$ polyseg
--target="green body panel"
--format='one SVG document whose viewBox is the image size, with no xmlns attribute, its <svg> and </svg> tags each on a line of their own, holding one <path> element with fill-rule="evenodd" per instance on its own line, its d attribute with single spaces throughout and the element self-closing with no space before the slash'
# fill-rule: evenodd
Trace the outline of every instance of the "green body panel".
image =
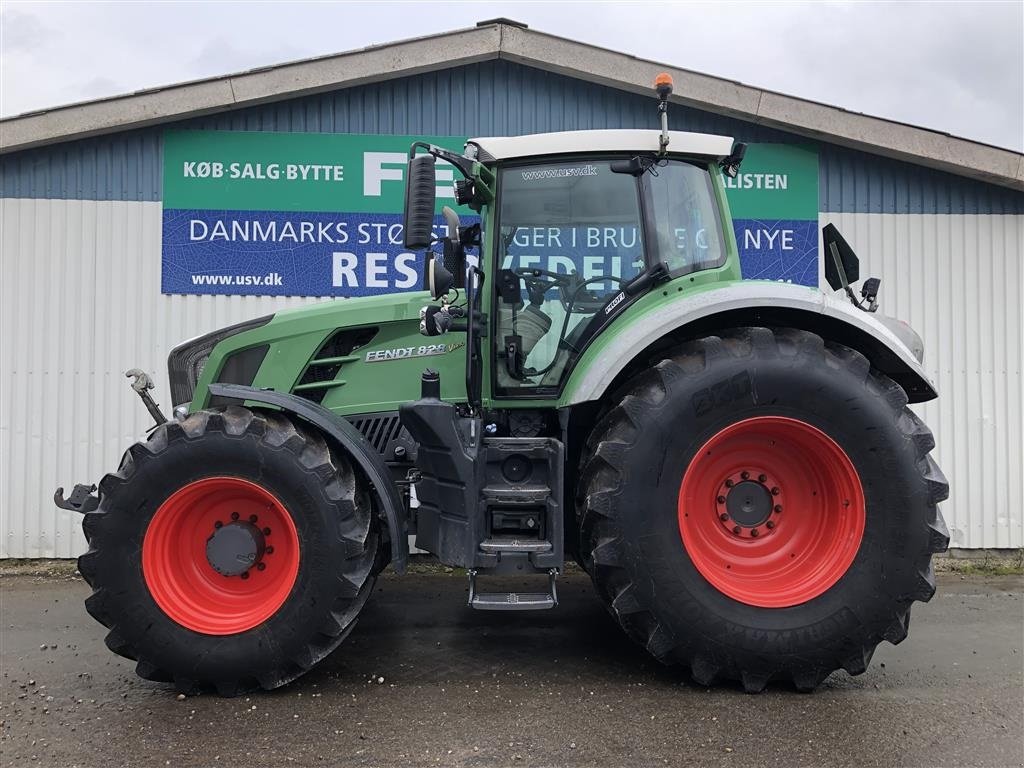
<svg viewBox="0 0 1024 768">
<path fill-rule="evenodd" d="M 465 333 L 453 332 L 432 339 L 419 334 L 419 310 L 433 302 L 426 291 L 364 298 L 331 300 L 277 313 L 267 325 L 232 336 L 217 344 L 198 381 L 191 409 L 205 408 L 209 401 L 208 385 L 216 379 L 228 354 L 263 344 L 270 346 L 252 386 L 302 394 L 326 389 L 321 405 L 342 416 L 390 411 L 420 396 L 420 374 L 428 367 L 441 373 L 442 399 L 456 403 L 468 400 L 465 385 L 466 362 Z M 483 361 L 483 406 L 490 408 L 556 408 L 571 402 L 575 385 L 591 367 L 606 365 L 601 356 L 616 331 L 634 323 L 650 322 L 665 304 L 683 301 L 697 293 L 729 285 L 741 279 L 739 258 L 721 173 L 714 163 L 710 169 L 721 214 L 727 258 L 722 266 L 685 275 L 657 287 L 625 309 L 588 347 L 569 374 L 559 396 L 537 399 L 493 397 L 494 364 L 492 329 L 481 329 L 481 350 Z M 379 331 L 370 343 L 344 359 L 332 383 L 307 387 L 298 385 L 311 359 L 338 328 L 378 327 Z M 367 353 L 399 349 L 408 350 L 406 356 L 368 363 Z M 486 237 L 480 260 L 488 274 L 493 274 L 493 241 Z M 485 206 L 481 212 L 485 232 L 494 232 L 494 206 Z M 491 285 L 486 285 L 481 297 L 481 310 L 493 318 Z M 444 344 L 443 353 L 426 355 L 422 352 Z"/>
<path fill-rule="evenodd" d="M 200 377 L 191 407 L 194 411 L 207 405 L 209 384 L 214 381 L 228 354 L 251 347 L 268 344 L 269 348 L 252 386 L 284 392 L 292 392 L 319 348 L 339 328 L 378 327 L 379 331 L 369 344 L 353 353 L 351 362 L 343 362 L 334 380 L 345 383 L 328 389 L 321 404 L 340 415 L 396 410 L 400 404 L 419 397 L 421 372 L 427 366 L 442 373 L 443 398 L 455 402 L 466 401 L 465 379 L 464 334 L 452 334 L 442 338 L 428 339 L 419 334 L 419 309 L 431 300 L 426 292 L 416 292 L 384 296 L 333 300 L 279 312 L 268 325 L 229 337 L 216 346 Z M 367 353 L 396 348 L 419 350 L 437 344 L 445 344 L 451 349 L 443 354 L 410 357 L 379 362 L 365 362 Z"/>
</svg>

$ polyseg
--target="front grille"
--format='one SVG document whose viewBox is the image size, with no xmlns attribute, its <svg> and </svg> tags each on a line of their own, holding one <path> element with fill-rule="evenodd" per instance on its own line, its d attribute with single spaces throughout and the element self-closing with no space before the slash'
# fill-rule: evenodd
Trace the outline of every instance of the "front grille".
<svg viewBox="0 0 1024 768">
<path fill-rule="evenodd" d="M 376 326 L 350 329 L 340 329 L 333 334 L 323 343 L 307 366 L 297 385 L 293 389 L 293 393 L 320 404 L 329 390 L 341 385 L 345 382 L 336 378 L 345 363 L 354 361 L 353 352 L 370 343 L 379 331 Z"/>
<path fill-rule="evenodd" d="M 168 359 L 169 380 L 172 398 L 172 405 L 176 406 L 192 400 L 196 385 L 215 346 L 221 341 L 234 335 L 266 325 L 273 319 L 273 315 L 268 315 L 214 331 L 183 343 L 172 349 Z"/>
<path fill-rule="evenodd" d="M 218 383 L 236 384 L 246 386 L 251 386 L 269 350 L 268 343 L 231 353 L 226 359 L 216 379 Z M 212 395 L 207 403 L 210 407 L 234 405 L 240 405 L 245 401 L 234 398 Z"/>
</svg>

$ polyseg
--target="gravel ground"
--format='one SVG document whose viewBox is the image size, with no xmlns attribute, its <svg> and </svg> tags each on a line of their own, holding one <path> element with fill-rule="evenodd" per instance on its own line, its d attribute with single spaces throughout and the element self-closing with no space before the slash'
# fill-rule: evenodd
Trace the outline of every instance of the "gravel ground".
<svg viewBox="0 0 1024 768">
<path fill-rule="evenodd" d="M 135 678 L 131 662 L 109 654 L 102 642 L 104 630 L 83 611 L 88 588 L 67 566 L 41 570 L 10 568 L 0 571 L 0 663 L 0 759 L 5 766 L 275 766 L 279 765 L 614 766 L 1024 766 L 1024 676 L 1022 672 L 1023 578 L 941 574 L 938 594 L 930 604 L 915 606 L 910 638 L 898 647 L 881 646 L 868 673 L 855 678 L 838 672 L 813 696 L 779 686 L 752 697 L 729 685 L 708 689 L 692 683 L 684 673 L 661 668 L 628 642 L 604 612 L 585 576 L 575 571 L 560 580 L 560 607 L 548 612 L 503 614 L 470 611 L 464 606 L 465 578 L 429 567 L 407 577 L 385 576 L 350 639 L 308 676 L 282 690 L 232 699 L 203 695 L 181 699 L 170 689 Z"/>
</svg>

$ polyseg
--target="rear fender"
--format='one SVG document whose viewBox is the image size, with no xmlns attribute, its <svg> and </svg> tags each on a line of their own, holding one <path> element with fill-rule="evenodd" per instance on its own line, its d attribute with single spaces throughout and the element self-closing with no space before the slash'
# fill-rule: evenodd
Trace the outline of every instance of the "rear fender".
<svg viewBox="0 0 1024 768">
<path fill-rule="evenodd" d="M 590 345 L 567 384 L 560 405 L 567 406 L 600 399 L 603 394 L 642 365 L 664 344 L 743 325 L 793 327 L 817 333 L 824 338 L 844 344 L 864 354 L 875 368 L 889 376 L 904 388 L 911 402 L 922 402 L 937 398 L 937 391 L 918 357 L 923 353 L 920 340 L 910 327 L 895 320 L 857 309 L 845 299 L 803 286 L 765 281 L 740 281 L 657 305 L 654 310 L 626 318 L 606 330 L 607 342 Z"/>
<path fill-rule="evenodd" d="M 408 537 L 405 522 L 405 508 L 400 494 L 381 455 L 350 422 L 315 403 L 292 394 L 254 388 L 241 385 L 216 383 L 209 386 L 210 394 L 258 405 L 268 405 L 281 410 L 306 422 L 319 430 L 354 460 L 371 484 L 371 490 L 386 518 L 390 535 L 393 566 L 398 573 L 405 573 L 408 557 Z"/>
</svg>

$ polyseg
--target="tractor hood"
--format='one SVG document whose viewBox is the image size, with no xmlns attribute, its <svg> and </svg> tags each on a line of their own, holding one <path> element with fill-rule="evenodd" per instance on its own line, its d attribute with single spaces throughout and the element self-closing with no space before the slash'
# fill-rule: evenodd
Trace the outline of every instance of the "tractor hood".
<svg viewBox="0 0 1024 768">
<path fill-rule="evenodd" d="M 209 406 L 229 404 L 209 395 L 210 383 L 240 384 L 299 395 L 343 415 L 391 411 L 418 395 L 420 374 L 426 365 L 445 372 L 446 399 L 465 400 L 463 339 L 433 343 L 419 334 L 419 311 L 431 298 L 423 291 L 361 298 L 332 300 L 282 311 L 254 327 L 235 326 L 198 339 L 175 348 L 168 363 L 193 350 L 192 358 L 206 357 L 192 366 L 194 379 L 183 384 L 182 372 L 171 371 L 176 408 L 187 402 L 189 411 Z M 193 348 L 213 337 L 219 337 L 208 353 Z"/>
</svg>

